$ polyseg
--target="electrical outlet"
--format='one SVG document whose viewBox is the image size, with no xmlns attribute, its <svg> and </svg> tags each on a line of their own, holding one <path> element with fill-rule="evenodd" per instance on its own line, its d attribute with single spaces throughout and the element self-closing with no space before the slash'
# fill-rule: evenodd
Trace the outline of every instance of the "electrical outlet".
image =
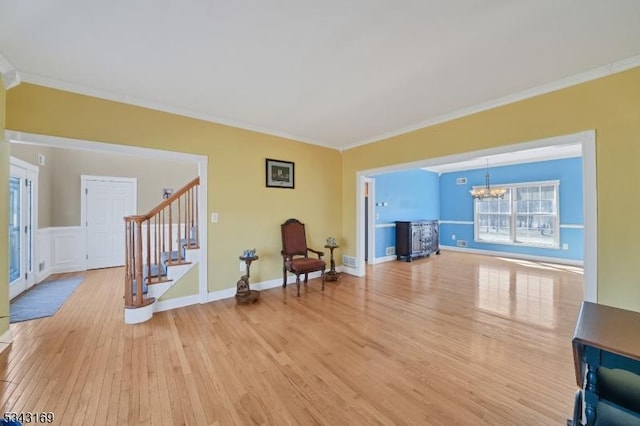
<svg viewBox="0 0 640 426">
<path fill-rule="evenodd" d="M 239 267 L 239 271 L 242 272 L 246 272 L 246 263 L 244 261 L 240 261 Z"/>
<path fill-rule="evenodd" d="M 453 234 L 451 235 L 451 239 L 455 241 L 456 240 L 456 236 L 457 235 Z"/>
<path fill-rule="evenodd" d="M 217 223 L 219 218 L 217 212 L 213 212 L 211 215 L 211 222 L 213 223 Z"/>
<path fill-rule="evenodd" d="M 567 243 L 563 243 L 565 244 L 562 244 L 562 248 L 563 250 L 567 250 L 569 249 L 569 245 Z"/>
</svg>

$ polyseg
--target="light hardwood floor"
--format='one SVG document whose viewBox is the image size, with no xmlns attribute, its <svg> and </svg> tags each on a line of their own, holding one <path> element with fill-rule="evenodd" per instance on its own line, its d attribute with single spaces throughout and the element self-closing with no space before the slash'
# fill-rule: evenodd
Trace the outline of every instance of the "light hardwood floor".
<svg viewBox="0 0 640 426">
<path fill-rule="evenodd" d="M 232 299 L 156 314 L 149 322 L 133 326 L 123 324 L 122 268 L 88 271 L 82 284 L 54 317 L 11 325 L 15 341 L 0 357 L 0 402 L 3 411 L 53 412 L 58 425 L 127 424 L 131 425 L 286 424 L 368 425 L 375 424 L 463 425 L 561 425 L 570 416 L 575 385 L 572 360 L 571 338 L 583 292 L 582 270 L 451 252 L 410 263 L 390 262 L 368 267 L 366 279 L 344 275 L 338 283 L 327 282 L 323 293 L 317 280 L 312 280 L 297 299 L 294 285 L 263 291 L 258 304 L 237 306 Z"/>
</svg>

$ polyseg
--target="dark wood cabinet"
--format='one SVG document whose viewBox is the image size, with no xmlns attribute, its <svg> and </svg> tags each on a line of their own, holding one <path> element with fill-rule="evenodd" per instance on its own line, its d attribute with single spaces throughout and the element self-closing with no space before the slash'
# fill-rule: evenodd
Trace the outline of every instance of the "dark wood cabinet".
<svg viewBox="0 0 640 426">
<path fill-rule="evenodd" d="M 440 254 L 439 243 L 438 220 L 428 220 L 426 221 L 396 221 L 396 254 L 397 260 L 405 260 L 409 262 L 414 258 L 428 256 L 432 253 Z"/>
<path fill-rule="evenodd" d="M 637 335 L 640 328 L 640 313 L 584 301 L 580 310 L 572 343 L 573 348 L 576 383 L 580 389 L 575 395 L 573 426 L 585 425 L 581 420 L 584 414 L 587 426 L 600 425 L 640 425 L 640 340 Z"/>
</svg>

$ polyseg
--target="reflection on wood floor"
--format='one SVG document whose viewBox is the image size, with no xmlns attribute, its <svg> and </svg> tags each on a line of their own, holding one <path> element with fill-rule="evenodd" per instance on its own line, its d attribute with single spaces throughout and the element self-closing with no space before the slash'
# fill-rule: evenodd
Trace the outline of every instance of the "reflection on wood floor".
<svg viewBox="0 0 640 426">
<path fill-rule="evenodd" d="M 563 424 L 571 414 L 575 384 L 570 341 L 583 291 L 582 269 L 445 251 L 440 255 L 408 263 L 395 261 L 367 267 L 366 279 L 343 275 L 339 283 L 328 282 L 323 293 L 317 280 L 311 280 L 297 299 L 294 286 L 263 291 L 259 303 L 239 306 L 231 299 L 156 314 L 149 322 L 137 325 L 123 325 L 122 268 L 87 271 L 86 279 L 54 317 L 11 325 L 15 343 L 0 355 L 0 405 L 4 411 L 53 412 L 59 425 L 120 424 L 204 425 L 209 424 L 327 424 L 542 425 Z"/>
</svg>

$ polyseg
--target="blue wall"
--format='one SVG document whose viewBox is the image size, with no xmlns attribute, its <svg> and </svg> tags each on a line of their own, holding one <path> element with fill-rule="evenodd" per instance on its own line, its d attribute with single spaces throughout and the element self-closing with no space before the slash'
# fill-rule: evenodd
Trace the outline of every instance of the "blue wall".
<svg viewBox="0 0 640 426">
<path fill-rule="evenodd" d="M 465 240 L 469 248 L 578 260 L 583 260 L 583 228 L 562 228 L 562 225 L 583 225 L 582 159 L 578 157 L 516 165 L 490 168 L 491 185 L 552 180 L 560 180 L 559 190 L 560 198 L 559 210 L 560 214 L 560 248 L 556 249 L 480 243 L 474 241 L 473 213 L 473 201 L 468 192 L 474 186 L 484 185 L 486 169 L 479 169 L 448 173 L 443 173 L 440 177 L 440 221 L 440 245 L 455 246 L 457 240 Z M 460 177 L 467 177 L 467 185 L 457 185 L 455 180 Z M 468 223 L 447 223 L 447 221 L 463 221 Z M 568 244 L 568 250 L 562 250 L 562 244 Z M 456 240 L 451 237 L 456 234 Z"/>
<path fill-rule="evenodd" d="M 556 249 L 481 243 L 474 242 L 474 225 L 473 200 L 468 192 L 474 186 L 484 185 L 486 168 L 447 173 L 441 175 L 423 170 L 413 170 L 375 176 L 375 198 L 377 203 L 388 202 L 387 207 L 376 206 L 375 211 L 377 215 L 376 224 L 390 224 L 397 220 L 440 219 L 440 244 L 444 246 L 455 246 L 457 240 L 466 240 L 468 248 L 577 260 L 583 260 L 583 222 L 582 157 L 572 158 L 490 168 L 491 185 L 553 180 L 559 180 L 560 206 L 560 248 Z M 376 243 L 375 254 L 376 258 L 385 257 L 385 247 L 395 246 L 395 227 L 376 227 Z M 460 177 L 467 177 L 467 185 L 457 185 L 455 180 Z M 562 244 L 568 244 L 568 250 L 562 250 Z M 568 229 L 562 225 L 579 225 Z M 451 221 L 464 223 L 446 223 Z M 456 241 L 452 238 L 455 233 Z"/>
<path fill-rule="evenodd" d="M 414 220 L 439 219 L 440 210 L 439 181 L 438 174 L 424 170 L 419 169 L 378 175 L 372 178 L 375 180 L 375 200 L 377 204 L 387 203 L 386 207 L 378 205 L 374 208 L 376 215 L 375 224 L 389 224 L 399 220 Z M 395 247 L 395 227 L 376 227 L 375 257 L 384 257 L 386 247 Z"/>
</svg>

